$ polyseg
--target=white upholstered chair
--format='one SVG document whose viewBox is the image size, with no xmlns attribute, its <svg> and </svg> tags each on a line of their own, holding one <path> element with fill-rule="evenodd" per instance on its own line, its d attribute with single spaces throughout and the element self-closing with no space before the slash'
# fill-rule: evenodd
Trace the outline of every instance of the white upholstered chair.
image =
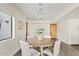
<svg viewBox="0 0 79 59">
<path fill-rule="evenodd" d="M 31 40 L 33 40 L 35 36 L 33 35 L 28 35 L 27 38 L 27 42 L 31 42 Z M 33 47 L 31 44 L 30 47 Z"/>
<path fill-rule="evenodd" d="M 20 40 L 20 44 L 22 53 L 22 56 L 39 56 L 40 55 L 40 51 L 39 53 L 38 51 L 34 49 L 30 49 L 30 47 L 28 43 L 24 41 Z"/>
<path fill-rule="evenodd" d="M 53 50 L 51 50 L 48 48 L 43 51 L 43 53 L 49 56 L 55 56 L 59 55 L 60 49 L 60 45 L 61 41 L 59 40 L 57 40 L 54 45 L 54 46 L 53 48 L 52 46 Z"/>
<path fill-rule="evenodd" d="M 36 36 L 32 35 L 29 35 L 28 34 L 27 39 L 32 39 Z"/>
</svg>

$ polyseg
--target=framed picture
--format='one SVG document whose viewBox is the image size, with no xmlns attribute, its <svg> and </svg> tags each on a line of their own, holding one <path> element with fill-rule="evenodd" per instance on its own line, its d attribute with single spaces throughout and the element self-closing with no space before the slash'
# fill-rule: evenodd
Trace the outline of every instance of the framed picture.
<svg viewBox="0 0 79 59">
<path fill-rule="evenodd" d="M 23 23 L 22 21 L 18 21 L 18 28 L 19 30 L 23 30 L 23 26 L 24 28 Z"/>
<path fill-rule="evenodd" d="M 0 11 L 0 41 L 11 38 L 12 36 L 12 16 L 2 11 Z"/>
</svg>

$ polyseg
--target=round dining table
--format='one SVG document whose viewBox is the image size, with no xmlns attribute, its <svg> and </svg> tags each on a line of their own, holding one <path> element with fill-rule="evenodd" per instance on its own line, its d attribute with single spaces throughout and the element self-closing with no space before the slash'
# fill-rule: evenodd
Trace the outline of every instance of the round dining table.
<svg viewBox="0 0 79 59">
<path fill-rule="evenodd" d="M 41 40 L 39 40 L 35 38 L 36 39 L 30 39 L 29 38 L 28 43 L 34 47 L 40 47 L 40 52 L 41 54 L 39 55 L 43 56 L 43 48 L 45 47 L 49 47 L 54 45 L 52 44 L 54 44 L 56 40 L 55 39 L 53 40 L 54 39 L 45 38 Z"/>
</svg>

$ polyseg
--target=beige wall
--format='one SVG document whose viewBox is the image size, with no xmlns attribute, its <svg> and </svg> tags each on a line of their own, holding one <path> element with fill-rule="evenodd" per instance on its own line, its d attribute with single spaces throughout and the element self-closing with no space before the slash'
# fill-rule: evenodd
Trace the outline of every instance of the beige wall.
<svg viewBox="0 0 79 59">
<path fill-rule="evenodd" d="M 8 13 L 13 16 L 15 17 L 15 38 L 8 39 L 3 41 L 0 41 L 0 55 L 1 55 L 5 56 L 4 55 L 6 56 L 9 55 L 7 56 L 12 55 L 19 49 L 20 49 L 19 42 L 18 40 L 23 39 L 21 40 L 25 40 L 25 36 L 26 32 L 25 29 L 26 31 L 26 18 L 25 17 L 14 5 L 10 4 L 0 4 L 0 10 L 1 10 Z M 22 30 L 18 30 L 18 21 L 20 21 L 20 19 L 23 23 L 23 27 L 24 26 Z"/>
</svg>

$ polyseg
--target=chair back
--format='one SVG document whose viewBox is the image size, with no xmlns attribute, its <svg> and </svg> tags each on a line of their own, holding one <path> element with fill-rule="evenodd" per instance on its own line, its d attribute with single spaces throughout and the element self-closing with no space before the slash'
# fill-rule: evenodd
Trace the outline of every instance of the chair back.
<svg viewBox="0 0 79 59">
<path fill-rule="evenodd" d="M 21 40 L 20 39 L 20 43 L 22 54 L 22 56 L 31 56 L 31 51 L 30 47 L 28 43 Z"/>
<path fill-rule="evenodd" d="M 29 35 L 28 34 L 27 39 L 33 39 L 34 37 L 34 35 Z"/>
<path fill-rule="evenodd" d="M 54 45 L 53 54 L 55 56 L 57 56 L 58 55 L 60 51 L 60 47 L 61 41 L 59 40 L 57 40 Z"/>
</svg>

